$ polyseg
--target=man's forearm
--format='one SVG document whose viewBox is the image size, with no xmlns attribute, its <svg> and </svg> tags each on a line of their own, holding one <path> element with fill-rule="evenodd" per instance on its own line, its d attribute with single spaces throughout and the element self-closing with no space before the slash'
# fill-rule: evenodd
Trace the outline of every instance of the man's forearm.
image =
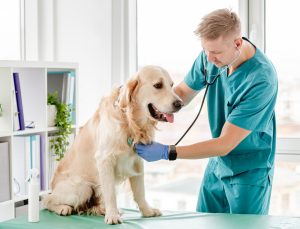
<svg viewBox="0 0 300 229">
<path fill-rule="evenodd" d="M 209 140 L 205 141 L 196 143 L 191 145 L 181 146 L 177 146 L 176 148 L 177 154 L 177 158 L 186 159 L 199 159 L 217 156 L 225 156 L 230 150 L 230 148 L 226 146 L 226 144 L 225 139 L 218 137 L 220 138 L 216 138 Z"/>
<path fill-rule="evenodd" d="M 222 129 L 221 135 L 217 138 L 185 146 L 180 146 L 176 147 L 177 154 L 177 158 L 187 159 L 191 159 L 204 158 L 218 156 L 224 156 L 231 152 L 236 146 L 248 136 L 252 132 L 249 130 L 247 130 L 230 123 L 226 121 Z"/>
</svg>

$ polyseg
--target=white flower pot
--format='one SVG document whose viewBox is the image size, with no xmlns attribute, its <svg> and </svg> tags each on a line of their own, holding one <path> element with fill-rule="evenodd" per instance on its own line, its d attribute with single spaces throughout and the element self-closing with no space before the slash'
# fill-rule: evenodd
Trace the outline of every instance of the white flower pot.
<svg viewBox="0 0 300 229">
<path fill-rule="evenodd" d="M 56 106 L 54 105 L 47 105 L 48 121 L 48 127 L 54 127 L 55 125 L 55 120 L 57 112 Z"/>
</svg>

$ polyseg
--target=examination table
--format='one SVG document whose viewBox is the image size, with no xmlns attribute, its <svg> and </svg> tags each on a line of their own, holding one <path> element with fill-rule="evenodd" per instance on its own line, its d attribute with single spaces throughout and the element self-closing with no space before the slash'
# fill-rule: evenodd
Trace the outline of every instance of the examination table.
<svg viewBox="0 0 300 229">
<path fill-rule="evenodd" d="M 152 218 L 142 218 L 140 214 L 137 210 L 126 209 L 122 209 L 123 213 L 123 224 L 115 225 L 107 225 L 105 224 L 102 216 L 89 216 L 85 215 L 59 216 L 46 210 L 40 210 L 40 222 L 36 223 L 28 223 L 26 216 L 21 217 L 0 223 L 0 229 L 38 229 L 36 228 L 45 229 L 109 229 L 163 229 L 167 228 L 174 229 L 268 229 L 300 229 L 300 218 L 296 217 L 292 217 L 257 215 L 222 214 L 209 213 L 181 212 L 177 212 L 163 211 L 163 216 Z"/>
</svg>

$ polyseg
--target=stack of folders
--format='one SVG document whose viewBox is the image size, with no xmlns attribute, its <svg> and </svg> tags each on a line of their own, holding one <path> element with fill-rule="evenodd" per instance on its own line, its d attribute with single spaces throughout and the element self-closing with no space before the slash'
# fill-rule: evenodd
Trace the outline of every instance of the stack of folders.
<svg viewBox="0 0 300 229">
<path fill-rule="evenodd" d="M 69 104 L 72 109 L 73 109 L 74 105 L 74 101 L 75 83 L 75 72 L 67 72 L 65 73 L 64 74 L 63 82 L 62 95 L 62 101 L 67 104 Z M 72 117 L 72 111 L 71 113 L 71 119 Z"/>
<path fill-rule="evenodd" d="M 55 171 L 58 165 L 58 161 L 56 160 L 57 156 L 55 154 L 53 149 L 51 149 L 51 142 L 49 142 L 53 139 L 57 138 L 57 136 L 48 136 L 48 151 L 49 155 L 48 172 L 48 179 L 49 183 L 48 184 L 50 188 L 50 183 L 53 177 Z"/>
<path fill-rule="evenodd" d="M 44 177 L 45 172 L 44 168 L 45 163 L 44 148 L 42 139 L 40 135 L 31 135 L 27 136 L 18 136 L 13 138 L 15 150 L 13 150 L 12 159 L 13 164 L 12 165 L 13 189 L 14 196 L 24 195 L 28 195 L 28 185 L 26 180 L 28 176 L 29 172 L 32 168 L 37 168 L 40 172 L 40 178 L 42 191 L 44 189 L 45 181 Z"/>
<path fill-rule="evenodd" d="M 4 201 L 6 201 L 10 199 L 11 193 L 10 195 L 10 191 L 9 164 L 9 146 L 8 142 L 0 142 L 0 203 Z"/>
<path fill-rule="evenodd" d="M 15 72 L 13 74 L 14 88 L 15 94 L 13 102 L 14 106 L 13 108 L 14 116 L 13 123 L 13 127 L 15 131 L 20 130 L 25 130 L 25 125 L 23 109 L 22 96 L 20 81 L 19 73 Z"/>
<path fill-rule="evenodd" d="M 69 105 L 71 110 L 70 113 L 70 118 L 73 122 L 74 120 L 74 115 L 73 111 L 74 107 L 74 102 L 75 84 L 75 72 L 71 71 L 72 72 L 64 72 L 63 75 L 62 94 L 62 96 L 61 101 Z"/>
<path fill-rule="evenodd" d="M 48 72 L 48 92 L 53 92 L 57 91 L 59 95 L 61 102 L 69 105 L 71 109 L 71 120 L 74 120 L 73 108 L 74 108 L 75 85 L 75 72 L 73 71 L 68 71 L 64 72 Z"/>
</svg>

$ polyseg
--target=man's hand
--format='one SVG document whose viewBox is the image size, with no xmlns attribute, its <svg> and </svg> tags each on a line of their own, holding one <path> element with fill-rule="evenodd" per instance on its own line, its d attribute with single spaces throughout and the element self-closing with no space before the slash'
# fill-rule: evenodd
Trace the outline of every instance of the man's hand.
<svg viewBox="0 0 300 229">
<path fill-rule="evenodd" d="M 162 159 L 168 160 L 169 156 L 169 145 L 164 145 L 156 142 L 152 142 L 152 143 L 147 145 L 141 144 L 135 144 L 135 146 L 134 147 L 138 155 L 144 159 L 149 162 L 156 161 Z"/>
</svg>

